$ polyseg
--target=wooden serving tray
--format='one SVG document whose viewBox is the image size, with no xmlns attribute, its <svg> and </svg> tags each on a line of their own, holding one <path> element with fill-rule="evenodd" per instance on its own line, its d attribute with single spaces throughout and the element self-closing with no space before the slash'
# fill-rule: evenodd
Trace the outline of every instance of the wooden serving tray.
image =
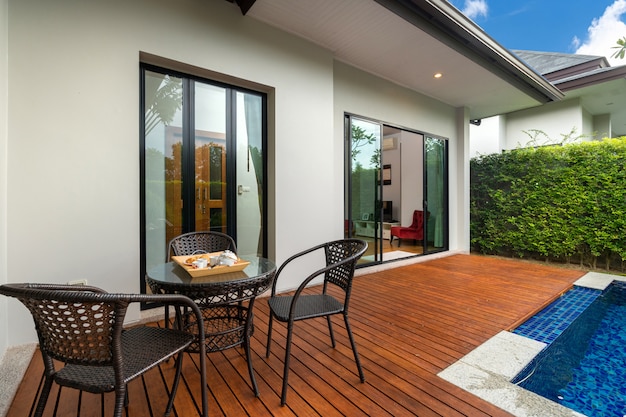
<svg viewBox="0 0 626 417">
<path fill-rule="evenodd" d="M 186 262 L 191 258 L 197 259 L 200 258 L 205 258 L 208 262 L 211 256 L 218 256 L 223 252 L 216 252 L 214 253 L 210 253 L 198 255 L 176 256 L 172 256 L 172 260 L 178 264 L 189 273 L 190 277 L 199 277 L 240 271 L 246 268 L 250 263 L 249 261 L 245 261 L 239 258 L 237 262 L 231 266 L 219 265 L 212 267 L 208 266 L 207 268 L 193 268 L 192 264 Z"/>
</svg>

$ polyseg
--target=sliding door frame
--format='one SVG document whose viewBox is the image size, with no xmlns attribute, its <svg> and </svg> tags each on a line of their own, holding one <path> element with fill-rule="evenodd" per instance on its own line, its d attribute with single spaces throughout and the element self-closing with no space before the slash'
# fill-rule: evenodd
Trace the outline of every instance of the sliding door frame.
<svg viewBox="0 0 626 417">
<path fill-rule="evenodd" d="M 449 200 L 448 196 L 449 182 L 448 139 L 428 133 L 391 124 L 381 121 L 348 113 L 344 113 L 344 161 L 345 165 L 344 198 L 344 233 L 346 237 L 359 237 L 358 229 L 354 224 L 365 223 L 355 212 L 353 174 L 354 164 L 353 145 L 354 141 L 352 127 L 354 119 L 380 126 L 380 134 L 378 140 L 378 146 L 379 156 L 376 177 L 376 189 L 375 194 L 373 236 L 369 230 L 367 236 L 374 238 L 374 254 L 373 261 L 361 261 L 359 266 L 382 263 L 384 259 L 383 252 L 383 231 L 382 202 L 385 198 L 381 180 L 384 161 L 382 145 L 384 136 L 383 132 L 386 127 L 396 130 L 408 132 L 422 136 L 423 140 L 421 154 L 415 156 L 422 158 L 423 165 L 422 172 L 422 206 L 425 214 L 424 223 L 423 253 L 414 256 L 420 256 L 449 250 Z M 428 215 L 429 207 L 438 212 Z M 404 179 L 394 177 L 392 181 L 401 181 Z M 433 156 L 437 156 L 437 165 L 433 161 Z M 411 180 L 404 177 L 405 182 Z M 437 171 L 432 171 L 436 165 Z M 419 147 L 416 151 L 420 153 Z"/>
<path fill-rule="evenodd" d="M 262 182 L 258 188 L 260 217 L 259 256 L 267 256 L 268 229 L 267 176 L 267 94 L 230 84 L 146 63 L 140 63 L 140 111 L 139 118 L 140 138 L 139 142 L 140 150 L 140 285 L 142 294 L 147 291 L 144 278 L 147 270 L 148 251 L 147 247 L 146 156 L 146 126 L 145 122 L 146 96 L 146 73 L 150 72 L 180 78 L 182 82 L 182 104 L 180 109 L 182 121 L 180 132 L 182 146 L 180 167 L 182 174 L 181 200 L 185 202 L 180 212 L 182 217 L 181 226 L 181 233 L 197 230 L 195 209 L 197 205 L 195 170 L 196 159 L 195 144 L 198 129 L 194 115 L 195 103 L 195 84 L 198 83 L 222 89 L 225 93 L 224 109 L 225 113 L 224 137 L 225 161 L 225 178 L 220 179 L 225 183 L 225 211 L 224 216 L 226 220 L 221 227 L 214 228 L 211 223 L 210 229 L 227 233 L 237 241 L 238 213 L 237 209 L 238 199 L 242 198 L 237 189 L 254 190 L 254 185 L 242 185 L 237 169 L 237 117 L 245 117 L 238 114 L 236 94 L 243 93 L 260 97 L 260 125 L 255 139 L 261 143 L 251 144 L 249 135 L 246 151 L 250 154 L 252 146 L 257 152 L 256 158 L 261 160 L 262 167 L 248 167 L 247 171 L 259 169 L 257 180 Z M 163 242 L 165 246 L 162 256 L 153 250 L 166 261 L 167 242 Z M 250 155 L 247 157 L 248 164 L 252 164 Z"/>
</svg>

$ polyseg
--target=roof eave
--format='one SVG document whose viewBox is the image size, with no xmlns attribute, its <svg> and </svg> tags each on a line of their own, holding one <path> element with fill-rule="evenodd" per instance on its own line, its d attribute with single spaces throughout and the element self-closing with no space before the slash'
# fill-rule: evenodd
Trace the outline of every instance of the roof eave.
<svg viewBox="0 0 626 417">
<path fill-rule="evenodd" d="M 470 58 L 483 67 L 497 74 L 504 79 L 541 103 L 563 100 L 564 95 L 560 90 L 484 32 L 481 28 L 446 1 L 440 0 L 374 0 L 416 26 L 436 37 L 443 43 Z"/>
<path fill-rule="evenodd" d="M 593 73 L 587 75 L 577 76 L 567 78 L 562 81 L 555 82 L 555 83 L 561 91 L 566 92 L 573 90 L 619 79 L 626 79 L 626 64 L 625 66 L 613 67 L 610 70 Z"/>
</svg>

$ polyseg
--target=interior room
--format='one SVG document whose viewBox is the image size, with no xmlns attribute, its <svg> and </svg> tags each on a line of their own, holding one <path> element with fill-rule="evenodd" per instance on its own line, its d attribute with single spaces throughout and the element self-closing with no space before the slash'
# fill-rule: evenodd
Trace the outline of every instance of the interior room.
<svg viewBox="0 0 626 417">
<path fill-rule="evenodd" d="M 374 169 L 379 169 L 378 175 L 379 199 L 373 199 L 359 185 L 359 191 L 353 191 L 353 195 L 359 195 L 359 204 L 352 203 L 352 233 L 355 237 L 362 238 L 369 242 L 369 249 L 361 262 L 380 262 L 414 256 L 437 250 L 435 235 L 436 224 L 431 224 L 432 232 L 428 233 L 431 216 L 424 208 L 427 199 L 424 194 L 425 184 L 425 138 L 423 134 L 383 124 L 380 145 L 380 162 L 376 160 L 376 150 L 371 157 Z M 355 164 L 363 164 L 362 149 L 356 153 L 361 160 Z M 358 149 L 359 144 L 353 146 Z"/>
</svg>

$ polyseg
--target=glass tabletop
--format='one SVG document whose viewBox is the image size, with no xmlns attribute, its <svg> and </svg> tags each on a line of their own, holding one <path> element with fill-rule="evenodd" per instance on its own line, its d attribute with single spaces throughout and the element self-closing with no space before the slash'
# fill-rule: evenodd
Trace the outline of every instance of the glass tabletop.
<svg viewBox="0 0 626 417">
<path fill-rule="evenodd" d="M 242 270 L 196 277 L 192 277 L 187 271 L 175 262 L 170 262 L 158 265 L 151 269 L 147 273 L 147 280 L 157 283 L 164 286 L 186 286 L 193 287 L 216 286 L 227 284 L 235 284 L 238 282 L 244 283 L 275 272 L 276 266 L 273 262 L 266 258 L 253 256 L 243 256 L 240 258 L 251 263 Z"/>
</svg>

